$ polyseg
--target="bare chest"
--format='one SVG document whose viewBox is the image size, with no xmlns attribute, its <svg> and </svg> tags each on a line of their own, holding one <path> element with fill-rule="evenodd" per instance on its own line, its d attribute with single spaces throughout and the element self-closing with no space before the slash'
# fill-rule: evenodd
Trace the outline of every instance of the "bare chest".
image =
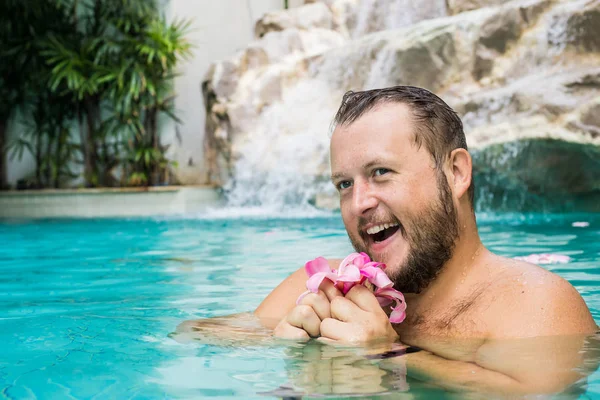
<svg viewBox="0 0 600 400">
<path fill-rule="evenodd" d="M 407 320 L 395 327 L 403 343 L 419 347 L 436 354 L 450 357 L 455 360 L 470 361 L 487 336 L 489 329 L 486 312 L 486 302 L 482 293 L 475 293 L 448 305 L 443 305 L 436 307 L 423 307 L 415 304 L 411 314 L 410 303 L 407 312 Z"/>
</svg>

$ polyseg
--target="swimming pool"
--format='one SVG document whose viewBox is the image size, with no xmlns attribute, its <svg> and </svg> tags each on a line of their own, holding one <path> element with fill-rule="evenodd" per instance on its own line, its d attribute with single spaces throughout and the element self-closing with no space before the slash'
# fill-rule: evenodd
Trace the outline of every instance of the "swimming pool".
<svg viewBox="0 0 600 400">
<path fill-rule="evenodd" d="M 181 321 L 252 311 L 270 290 L 291 272 L 315 256 L 341 257 L 352 251 L 339 215 L 311 218 L 191 218 L 169 219 L 0 221 L 0 277 L 0 393 L 9 398 L 205 398 L 211 397 L 270 398 L 274 390 L 294 386 L 295 393 L 303 393 L 294 364 L 299 358 L 307 359 L 306 348 L 262 345 L 238 347 L 179 342 L 168 336 Z M 587 214 L 538 215 L 537 214 L 478 214 L 481 238 L 491 250 L 506 256 L 518 256 L 533 253 L 559 253 L 572 257 L 571 263 L 544 266 L 567 279 L 582 293 L 596 320 L 600 322 L 600 215 Z M 589 376 L 581 398 L 600 396 L 600 372 Z M 412 392 L 416 397 L 423 398 L 443 395 L 434 386 Z M 388 387 L 386 393 L 412 389 Z M 329 393 L 321 389 L 320 396 L 339 392 L 339 387 Z M 350 377 L 347 392 L 352 392 Z"/>
</svg>

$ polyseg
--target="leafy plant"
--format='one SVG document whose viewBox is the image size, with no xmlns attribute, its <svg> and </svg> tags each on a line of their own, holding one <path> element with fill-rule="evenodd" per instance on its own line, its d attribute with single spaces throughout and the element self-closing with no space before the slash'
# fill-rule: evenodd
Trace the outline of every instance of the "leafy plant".
<svg viewBox="0 0 600 400">
<path fill-rule="evenodd" d="M 7 0 L 0 5 L 0 54 L 3 60 L 11 60 L 0 64 L 0 151 L 0 187 L 6 186 L 6 174 L 4 160 L 4 152 L 9 151 L 12 157 L 17 156 L 21 157 L 26 149 L 36 157 L 36 186 L 41 186 L 40 177 L 41 161 L 43 157 L 41 131 L 34 131 L 27 129 L 18 137 L 11 141 L 7 141 L 6 132 L 10 123 L 17 115 L 21 115 L 25 121 L 31 121 L 35 116 L 43 118 L 57 119 L 48 108 L 69 110 L 64 101 L 60 103 L 67 108 L 60 108 L 57 103 L 57 98 L 51 94 L 47 87 L 49 72 L 44 60 L 40 55 L 41 40 L 46 32 L 53 31 L 63 33 L 67 29 L 63 11 L 56 2 L 39 1 L 34 8 L 26 2 L 15 0 Z M 50 120 L 43 120 L 44 130 Z"/>
<path fill-rule="evenodd" d="M 0 103 L 0 148 L 9 150 L 11 157 L 21 157 L 26 150 L 35 157 L 37 186 L 56 186 L 77 176 L 70 168 L 79 163 L 83 165 L 83 179 L 86 186 L 111 186 L 119 184 L 153 185 L 165 182 L 170 164 L 165 155 L 167 148 L 160 143 L 159 119 L 161 115 L 178 121 L 173 104 L 172 82 L 177 61 L 190 55 L 190 44 L 184 39 L 190 23 L 183 21 L 167 22 L 160 14 L 155 1 L 141 0 L 38 0 L 35 7 L 28 7 L 18 0 L 8 0 L 0 9 L 0 25 L 17 16 L 21 17 L 16 37 L 0 45 L 1 54 L 19 54 L 21 59 L 15 68 L 0 66 L 4 76 L 16 76 L 12 81 L 0 77 L 0 94 L 6 94 L 2 99 L 19 99 Z M 6 146 L 2 142 L 7 122 L 15 112 L 15 103 L 23 107 L 28 129 Z M 0 32 L 5 39 L 11 35 L 8 28 Z M 77 138 L 70 133 L 73 129 L 79 133 Z"/>
</svg>

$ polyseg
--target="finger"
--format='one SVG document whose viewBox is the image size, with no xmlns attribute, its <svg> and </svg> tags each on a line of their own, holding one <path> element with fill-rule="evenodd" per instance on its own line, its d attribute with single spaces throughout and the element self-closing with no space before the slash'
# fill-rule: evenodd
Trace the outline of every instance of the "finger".
<svg viewBox="0 0 600 400">
<path fill-rule="evenodd" d="M 318 337 L 320 334 L 320 327 L 321 321 L 315 311 L 311 306 L 307 305 L 297 305 L 286 317 L 286 319 L 289 324 L 298 328 L 300 328 L 307 332 L 311 337 Z"/>
<path fill-rule="evenodd" d="M 332 345 L 331 341 L 346 341 L 346 333 L 348 330 L 348 324 L 339 320 L 332 318 L 327 318 L 321 322 L 320 331 L 321 329 L 321 337 L 319 340 Z"/>
<path fill-rule="evenodd" d="M 331 301 L 330 306 L 330 313 L 332 318 L 345 322 L 355 321 L 364 311 L 353 302 L 345 297 L 336 297 Z"/>
<path fill-rule="evenodd" d="M 322 336 L 318 338 L 314 340 L 316 340 L 319 342 L 324 344 L 333 346 L 339 344 L 336 340 L 326 337 L 325 337 Z"/>
<path fill-rule="evenodd" d="M 345 298 L 351 301 L 355 304 L 361 309 L 367 312 L 376 312 L 379 310 L 383 311 L 376 297 L 370 290 L 365 287 L 361 285 L 355 285 L 345 296 Z"/>
<path fill-rule="evenodd" d="M 309 340 L 310 338 L 308 333 L 304 330 L 291 325 L 284 319 L 277 325 L 273 332 L 274 336 L 279 338 L 297 340 Z"/>
<path fill-rule="evenodd" d="M 311 293 L 305 296 L 302 300 L 300 304 L 305 305 L 312 307 L 321 321 L 326 318 L 330 318 L 330 303 L 327 297 L 323 291 L 319 290 L 319 293 Z"/>
<path fill-rule="evenodd" d="M 341 291 L 335 287 L 335 286 L 332 281 L 326 280 L 320 285 L 319 289 L 323 291 L 329 301 L 333 300 L 333 298 L 338 297 L 342 297 L 343 295 Z"/>
</svg>

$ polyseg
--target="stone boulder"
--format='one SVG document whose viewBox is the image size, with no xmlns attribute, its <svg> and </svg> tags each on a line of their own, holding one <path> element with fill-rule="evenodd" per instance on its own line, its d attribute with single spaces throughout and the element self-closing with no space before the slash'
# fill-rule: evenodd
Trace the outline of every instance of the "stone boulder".
<svg viewBox="0 0 600 400">
<path fill-rule="evenodd" d="M 415 36 L 407 36 L 411 38 L 403 43 L 394 41 L 386 50 L 394 52 L 393 67 L 389 72 L 390 80 L 385 84 L 392 85 L 408 84 L 427 88 L 436 93 L 450 82 L 460 80 L 464 72 L 470 70 L 472 61 L 469 55 L 461 48 L 464 44 L 462 33 L 452 24 L 445 25 L 419 33 Z"/>
<path fill-rule="evenodd" d="M 240 76 L 239 71 L 239 64 L 234 61 L 228 60 L 224 60 L 224 61 L 212 64 L 207 73 L 207 77 L 210 77 L 210 84 L 211 82 L 210 90 L 214 93 L 216 98 L 220 101 L 226 101 L 226 99 L 231 97 L 237 89 Z"/>
<path fill-rule="evenodd" d="M 568 69 L 542 73 L 536 76 L 526 76 L 505 86 L 478 91 L 462 97 L 462 101 L 457 99 L 449 100 L 451 104 L 461 115 L 465 129 L 468 133 L 469 145 L 474 148 L 484 148 L 498 143 L 537 138 L 564 140 L 585 144 L 600 145 L 600 138 L 592 115 L 599 97 L 600 81 L 594 81 L 594 77 L 600 76 L 600 69 L 592 70 L 587 66 L 579 67 L 575 66 Z M 574 129 L 573 120 L 583 123 L 578 129 Z"/>
<path fill-rule="evenodd" d="M 531 198 L 541 199 L 543 192 L 567 202 L 570 195 L 592 199 L 600 186 L 600 169 L 595 161 L 600 147 L 600 59 L 599 26 L 600 2 L 587 0 L 446 1 L 452 16 L 422 20 L 420 13 L 409 17 L 420 22 L 388 31 L 384 25 L 372 28 L 381 31 L 355 36 L 375 5 L 355 0 L 331 0 L 272 14 L 261 20 L 259 39 L 232 58 L 215 64 L 203 84 L 205 95 L 219 105 L 209 109 L 212 146 L 218 147 L 211 160 L 224 160 L 212 170 L 227 167 L 228 171 L 214 176 L 233 176 L 241 195 L 259 182 L 265 194 L 287 184 L 294 187 L 288 193 L 269 196 L 332 205 L 336 196 L 325 189 L 328 173 L 327 140 L 328 127 L 344 92 L 400 84 L 421 86 L 436 92 L 462 116 L 469 145 L 474 152 L 481 199 L 492 198 L 485 191 L 499 193 L 510 187 L 515 197 L 523 196 L 522 205 L 529 204 Z M 384 0 L 375 4 L 385 8 L 404 3 L 399 0 Z M 439 0 L 425 0 L 419 5 L 432 10 Z M 308 7 L 321 7 L 309 17 L 299 17 Z M 560 156 L 562 145 L 569 156 Z"/>
<path fill-rule="evenodd" d="M 357 12 L 359 5 L 359 0 L 333 0 L 330 5 L 333 15 L 334 29 L 342 34 L 344 37 L 349 38 L 356 29 L 357 21 L 358 17 Z"/>
<path fill-rule="evenodd" d="M 470 11 L 485 7 L 500 6 L 508 2 L 505 0 L 447 0 L 447 3 L 449 14 L 453 15 L 468 11 Z"/>
<path fill-rule="evenodd" d="M 517 57 L 509 53 L 511 48 L 518 47 L 519 42 L 524 42 L 523 48 L 528 49 L 532 46 L 537 47 L 536 43 L 527 43 L 526 34 L 529 30 L 534 30 L 539 23 L 539 19 L 551 5 L 551 0 L 536 1 L 513 1 L 501 8 L 497 8 L 490 14 L 483 16 L 484 20 L 478 33 L 479 38 L 476 43 L 473 75 L 476 80 L 480 80 L 492 74 L 497 61 L 502 61 L 502 57 L 506 55 L 510 62 Z M 546 57 L 543 50 L 539 50 L 539 57 Z M 501 79 L 505 76 L 504 71 L 499 74 Z M 518 75 L 523 74 L 519 70 Z M 475 14 L 480 15 L 480 11 Z"/>
<path fill-rule="evenodd" d="M 421 1 L 399 0 L 379 0 L 375 1 L 360 1 L 356 9 L 356 23 L 354 28 L 351 32 L 351 37 L 359 37 L 370 33 L 404 28 L 423 21 L 444 17 L 448 15 L 446 8 L 446 0 L 425 0 Z"/>
<path fill-rule="evenodd" d="M 565 32 L 568 43 L 577 46 L 582 52 L 596 52 L 600 51 L 600 1 L 581 2 L 584 7 L 572 13 L 567 19 Z"/>
<path fill-rule="evenodd" d="M 589 134 L 592 139 L 600 139 L 600 95 L 593 100 L 583 106 L 577 111 L 577 115 L 570 122 L 568 126 L 572 129 L 577 130 L 585 134 Z"/>
<path fill-rule="evenodd" d="M 266 14 L 258 20 L 255 26 L 255 37 L 260 38 L 269 32 L 277 32 L 292 28 L 304 30 L 315 28 L 333 29 L 333 16 L 331 10 L 324 4 L 320 2 L 315 3 L 280 11 L 271 12 Z"/>
<path fill-rule="evenodd" d="M 299 30 L 295 28 L 291 28 L 283 31 L 271 32 L 266 34 L 261 38 L 252 42 L 235 57 L 236 61 L 240 66 L 239 75 L 242 75 L 251 69 L 260 68 L 289 60 L 295 60 L 323 52 L 331 48 L 340 46 L 345 42 L 345 38 L 338 32 L 331 30 L 317 28 L 305 31 Z"/>
</svg>

